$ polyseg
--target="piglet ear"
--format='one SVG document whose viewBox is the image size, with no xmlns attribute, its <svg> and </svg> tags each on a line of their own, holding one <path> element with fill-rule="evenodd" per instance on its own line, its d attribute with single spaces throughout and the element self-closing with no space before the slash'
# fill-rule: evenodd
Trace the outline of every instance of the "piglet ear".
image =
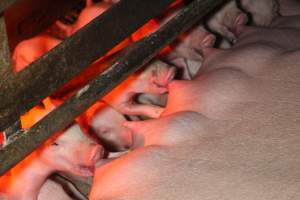
<svg viewBox="0 0 300 200">
<path fill-rule="evenodd" d="M 58 27 L 63 36 L 63 38 L 68 37 L 71 35 L 73 31 L 73 27 L 71 25 L 67 25 L 62 22 L 58 20 L 55 22 L 55 26 Z"/>
</svg>

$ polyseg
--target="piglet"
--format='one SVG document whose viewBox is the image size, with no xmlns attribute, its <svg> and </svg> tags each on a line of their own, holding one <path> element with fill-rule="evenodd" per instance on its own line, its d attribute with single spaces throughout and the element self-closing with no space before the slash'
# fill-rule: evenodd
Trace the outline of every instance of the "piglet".
<svg viewBox="0 0 300 200">
<path fill-rule="evenodd" d="M 19 43 L 16 47 L 14 51 L 12 56 L 13 64 L 13 71 L 16 73 L 22 70 L 31 63 L 39 58 L 45 53 L 53 48 L 61 42 L 61 40 L 54 37 L 46 33 L 44 33 L 37 36 L 27 40 L 25 40 Z"/>
<path fill-rule="evenodd" d="M 278 0 L 240 0 L 241 6 L 252 15 L 254 25 L 263 26 L 269 26 L 275 17 L 279 16 L 279 5 Z"/>
<path fill-rule="evenodd" d="M 138 94 L 142 93 L 163 94 L 167 92 L 167 87 L 170 81 L 171 82 L 175 75 L 175 67 L 171 67 L 165 63 L 160 61 L 154 61 L 147 66 L 144 70 L 134 74 L 113 90 L 102 99 L 106 103 L 111 106 L 119 112 L 123 114 L 130 115 L 144 115 L 153 118 L 157 118 L 163 110 L 163 108 L 153 105 L 134 104 L 134 97 Z"/>
<path fill-rule="evenodd" d="M 230 48 L 232 42 L 234 43 L 237 39 L 237 31 L 238 27 L 247 23 L 248 19 L 245 13 L 238 8 L 235 1 L 230 1 L 229 3 L 225 4 L 225 6 L 218 10 L 206 19 L 205 25 L 199 24 L 194 27 L 189 31 L 182 35 L 178 38 L 177 42 L 172 44 L 173 48 L 173 51 L 167 55 L 166 60 L 177 67 L 181 70 L 182 74 L 180 78 L 185 80 L 189 80 L 193 79 L 199 70 L 205 58 L 203 51 L 207 48 L 212 48 L 215 44 L 216 37 L 211 33 L 207 30 L 207 26 L 210 31 L 217 33 L 226 38 L 224 41 Z M 166 20 L 162 21 L 162 25 L 171 17 L 175 15 L 179 11 L 175 9 L 169 15 Z"/>
<path fill-rule="evenodd" d="M 232 0 L 227 3 L 219 10 L 218 10 L 205 22 L 207 26 L 210 30 L 219 34 L 227 39 L 232 42 L 235 43 L 237 39 L 237 29 L 240 25 L 244 25 L 248 22 L 248 18 L 246 14 L 240 9 L 239 9 L 235 0 Z"/>
<path fill-rule="evenodd" d="M 58 21 L 56 22 L 59 28 L 61 28 L 62 32 L 63 30 L 65 34 L 68 38 L 70 36 L 82 28 L 98 16 L 100 15 L 108 9 L 111 5 L 112 4 L 104 2 L 96 3 L 91 2 L 93 1 L 87 0 L 86 2 L 86 6 L 81 12 L 76 22 L 72 25 L 66 25 Z"/>
<path fill-rule="evenodd" d="M 165 57 L 166 61 L 177 67 L 181 73 L 180 79 L 189 80 L 193 79 L 199 70 L 202 64 L 204 58 L 203 55 L 203 49 L 208 48 L 212 48 L 215 42 L 215 35 L 211 34 L 206 30 L 205 30 L 203 26 L 198 25 L 188 32 L 182 35 L 178 38 L 177 42 L 172 44 L 173 50 Z"/>
<path fill-rule="evenodd" d="M 166 64 L 160 61 L 154 61 L 143 70 L 132 75 L 103 98 L 101 102 L 99 101 L 91 107 L 76 120 L 82 125 L 83 125 L 86 132 L 93 132 L 100 140 L 107 150 L 112 151 L 124 151 L 133 148 L 132 143 L 132 136 L 131 131 L 127 128 L 122 126 L 123 123 L 127 121 L 123 114 L 132 115 L 144 115 L 153 118 L 157 118 L 163 110 L 163 108 L 157 105 L 149 104 L 140 104 L 134 103 L 134 98 L 141 94 L 155 94 L 159 96 L 167 92 L 167 84 L 174 78 L 175 72 L 175 67 L 170 67 Z"/>
<path fill-rule="evenodd" d="M 63 172 L 81 176 L 89 176 L 93 175 L 93 169 L 95 164 L 103 155 L 103 150 L 101 146 L 92 142 L 81 130 L 78 124 L 75 123 L 60 133 L 58 133 L 46 142 L 43 146 L 32 153 L 24 160 L 21 162 L 0 179 L 0 193 L 1 193 L 11 200 L 27 200 L 37 199 L 40 190 L 47 179 L 53 172 Z M 30 114 L 41 115 L 36 117 L 36 119 L 40 118 L 49 112 L 41 107 L 39 112 L 31 113 L 27 113 L 28 116 Z"/>
<path fill-rule="evenodd" d="M 127 150 L 131 148 L 132 140 L 132 136 L 130 130 L 121 125 L 127 121 L 124 115 L 120 113 L 116 110 L 104 102 L 98 101 L 81 115 L 77 120 L 81 125 L 85 131 L 93 134 L 100 140 L 105 149 L 111 152 L 118 152 Z"/>
<path fill-rule="evenodd" d="M 86 6 L 81 12 L 75 24 L 71 25 L 66 25 L 59 21 L 56 22 L 56 24 L 61 30 L 64 33 L 65 37 L 69 37 L 78 31 L 97 17 L 99 16 L 112 6 L 112 4 L 110 3 L 104 2 L 94 3 L 90 0 L 86 0 Z M 120 43 L 112 49 L 107 53 L 107 56 L 113 54 L 118 51 L 122 49 L 131 43 L 131 39 L 127 38 Z"/>
<path fill-rule="evenodd" d="M 20 42 L 14 50 L 12 59 L 14 64 L 14 73 L 18 72 L 24 69 L 27 65 L 31 63 L 40 57 L 63 41 L 53 36 L 48 33 L 44 33 L 30 39 Z M 88 3 L 86 8 L 82 11 L 78 19 L 74 25 L 66 25 L 61 22 L 57 21 L 55 24 L 60 31 L 63 37 L 69 37 L 91 21 L 98 16 L 108 9 L 111 5 L 107 3 L 102 2 L 96 4 Z M 129 39 L 125 39 L 125 40 L 108 52 L 107 56 L 112 54 L 118 51 L 128 45 L 132 41 Z"/>
</svg>

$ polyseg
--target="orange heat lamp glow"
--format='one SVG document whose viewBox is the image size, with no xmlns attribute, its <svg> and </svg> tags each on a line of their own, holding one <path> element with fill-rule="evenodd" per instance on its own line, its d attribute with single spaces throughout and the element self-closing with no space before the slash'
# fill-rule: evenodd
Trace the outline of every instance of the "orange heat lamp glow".
<svg viewBox="0 0 300 200">
<path fill-rule="evenodd" d="M 0 177 L 0 200 L 1 198 L 1 191 L 8 189 L 17 180 L 20 173 L 21 172 L 33 162 L 40 154 L 43 149 L 47 146 L 53 143 L 53 142 L 60 133 L 59 131 L 58 133 L 46 141 L 42 146 L 38 148 L 19 163 L 4 175 Z M 41 105 L 36 106 L 30 110 L 22 116 L 21 115 L 21 120 L 22 128 L 28 129 L 54 109 L 57 106 L 54 104 L 58 103 L 48 98 L 47 98 L 43 100 L 43 104 Z M 22 188 L 19 189 L 22 190 Z"/>
<path fill-rule="evenodd" d="M 55 102 L 48 97 L 45 100 L 44 98 L 42 105 L 38 105 L 34 107 L 26 113 L 20 117 L 21 123 L 23 129 L 27 129 L 31 128 L 34 124 L 40 120 L 50 112 L 54 109 L 59 102 Z"/>
<path fill-rule="evenodd" d="M 147 23 L 139 29 L 128 38 L 127 38 L 117 45 L 106 54 L 99 59 L 94 63 L 94 69 L 92 69 L 85 71 L 80 75 L 74 79 L 75 82 L 80 83 L 85 81 L 94 76 L 99 72 L 99 69 L 95 70 L 95 68 L 99 68 L 105 64 L 107 66 L 106 59 L 112 55 L 120 51 L 132 43 L 137 41 L 147 36 L 157 30 L 160 26 L 159 20 L 152 19 Z M 20 117 L 21 123 L 23 129 L 29 129 L 40 120 L 59 105 L 63 102 L 61 101 L 56 102 L 48 97 L 49 98 L 44 99 L 41 105 L 36 106 Z M 37 157 L 39 152 L 37 148 L 37 150 L 24 160 L 20 163 L 14 169 L 7 173 L 8 176 L 0 178 L 0 188 L 7 186 L 12 182 L 17 179 L 18 172 L 16 171 L 22 170 L 23 166 L 25 166 Z M 97 102 L 86 111 L 84 113 L 81 117 L 77 118 L 77 122 L 82 122 L 83 124 L 90 120 L 94 114 L 96 112 L 104 106 L 106 106 L 106 104 L 102 102 Z M 124 89 L 134 81 L 135 77 L 131 76 L 130 78 L 125 81 L 120 85 L 113 90 L 110 94 L 105 97 L 108 99 L 113 99 L 118 96 Z M 168 54 L 173 48 L 169 45 L 164 48 L 160 51 L 160 56 Z M 182 3 L 182 0 L 177 0 L 169 7 L 171 8 L 175 7 Z M 0 132 L 0 147 L 3 143 L 5 138 L 2 132 Z M 118 168 L 123 164 L 119 162 L 114 164 L 114 168 L 110 169 Z M 97 64 L 99 61 L 105 63 L 101 65 Z M 47 52 L 42 52 L 40 56 Z M 45 144 L 47 145 L 51 139 Z M 106 173 L 110 174 L 108 171 Z"/>
<path fill-rule="evenodd" d="M 4 141 L 4 137 L 3 132 L 0 132 L 0 146 L 3 145 Z"/>
<path fill-rule="evenodd" d="M 147 23 L 144 25 L 134 33 L 131 36 L 132 40 L 135 42 L 148 35 L 152 33 L 158 29 L 159 27 L 159 23 L 155 20 L 153 19 L 151 20 Z"/>
</svg>

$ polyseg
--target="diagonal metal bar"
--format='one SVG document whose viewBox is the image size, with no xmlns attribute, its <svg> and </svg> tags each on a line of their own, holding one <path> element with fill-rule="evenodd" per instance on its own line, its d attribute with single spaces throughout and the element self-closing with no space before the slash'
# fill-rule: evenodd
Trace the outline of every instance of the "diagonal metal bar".
<svg viewBox="0 0 300 200">
<path fill-rule="evenodd" d="M 122 0 L 102 15 L 98 17 L 85 27 L 52 50 L 47 54 L 39 59 L 24 70 L 17 74 L 14 78 L 9 80 L 4 86 L 0 88 L 0 132 L 16 121 L 17 117 L 22 114 L 58 89 L 58 88 L 78 74 L 87 66 L 106 53 L 116 45 L 129 36 L 141 26 L 154 17 L 158 15 L 170 4 L 175 0 L 154 0 L 150 1 L 132 0 Z"/>
<path fill-rule="evenodd" d="M 12 76 L 11 59 L 9 47 L 8 43 L 8 39 L 7 35 L 6 28 L 5 20 L 3 15 L 0 15 L 0 86 L 6 80 L 10 77 Z"/>
<path fill-rule="evenodd" d="M 13 75 L 12 71 L 10 49 L 9 50 L 8 37 L 6 27 L 5 19 L 3 15 L 0 15 L 0 85 L 5 84 L 6 80 L 12 77 Z M 14 124 L 12 126 L 5 130 L 4 134 L 6 134 L 6 139 L 11 132 L 15 132 L 17 131 L 19 127 Z"/>
<path fill-rule="evenodd" d="M 0 14 L 1 14 L 9 7 L 18 1 L 19 0 L 1 0 L 0 3 Z"/>
<path fill-rule="evenodd" d="M 88 84 L 75 95 L 49 114 L 26 132 L 20 135 L 18 139 L 13 142 L 0 151 L 0 176 L 24 158 L 55 133 L 65 127 L 72 122 L 75 117 L 85 110 L 100 98 L 102 97 L 128 77 L 128 76 L 150 60 L 166 45 L 171 42 L 182 32 L 186 30 L 207 14 L 217 6 L 226 0 L 195 0 L 168 23 L 159 29 L 159 30 L 143 40 L 135 44 L 130 49 L 124 56 L 113 63 L 111 67 Z"/>
</svg>

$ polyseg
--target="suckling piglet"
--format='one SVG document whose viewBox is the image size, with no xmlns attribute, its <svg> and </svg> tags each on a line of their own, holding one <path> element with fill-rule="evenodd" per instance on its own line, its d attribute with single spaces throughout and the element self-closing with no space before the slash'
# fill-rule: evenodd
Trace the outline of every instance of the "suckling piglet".
<svg viewBox="0 0 300 200">
<path fill-rule="evenodd" d="M 95 136 L 99 139 L 101 144 L 105 147 L 105 149 L 111 152 L 118 152 L 127 150 L 131 148 L 132 142 L 132 138 L 131 131 L 127 128 L 123 126 L 123 123 L 127 121 L 124 115 L 119 112 L 104 102 L 98 101 L 81 115 L 77 120 L 84 128 L 84 130 Z"/>
<path fill-rule="evenodd" d="M 78 124 L 75 123 L 51 138 L 41 147 L 33 152 L 25 159 L 17 165 L 6 174 L 0 178 L 0 193 L 8 199 L 11 200 L 33 200 L 38 199 L 39 192 L 50 175 L 55 172 L 63 172 L 81 176 L 92 176 L 95 163 L 101 159 L 103 155 L 103 148 L 99 145 L 91 141 L 81 130 Z M 50 111 L 40 106 L 39 110 L 36 109 L 26 114 L 36 115 L 35 117 L 31 117 L 31 119 L 40 119 Z"/>
<path fill-rule="evenodd" d="M 175 67 L 172 67 L 163 62 L 159 61 L 155 61 L 144 67 L 144 70 L 136 73 L 131 76 L 121 84 L 114 89 L 102 99 L 106 103 L 111 106 L 119 112 L 123 114 L 130 115 L 144 115 L 153 118 L 157 118 L 163 110 L 163 108 L 155 105 L 136 104 L 134 101 L 135 96 L 142 93 L 159 94 L 163 94 L 168 91 L 167 86 L 173 79 L 175 75 Z"/>
</svg>

